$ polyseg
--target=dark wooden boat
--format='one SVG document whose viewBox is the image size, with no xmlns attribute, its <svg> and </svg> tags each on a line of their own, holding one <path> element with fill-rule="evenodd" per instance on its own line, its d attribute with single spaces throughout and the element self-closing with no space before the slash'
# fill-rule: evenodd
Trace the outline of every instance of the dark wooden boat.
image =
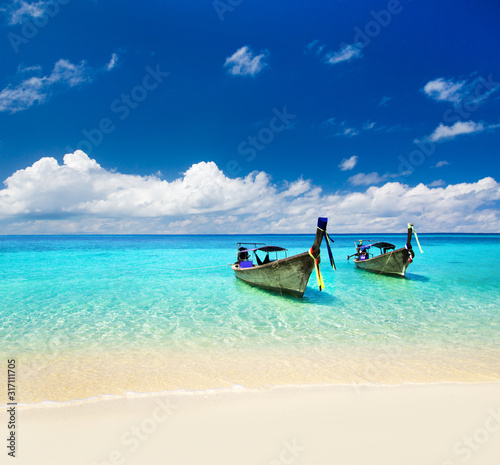
<svg viewBox="0 0 500 465">
<path fill-rule="evenodd" d="M 348 260 L 354 256 L 354 262 L 357 267 L 373 273 L 396 276 L 405 277 L 406 269 L 413 260 L 415 254 L 412 248 L 411 241 L 414 230 L 412 223 L 408 223 L 408 229 L 406 246 L 398 249 L 393 244 L 386 242 L 365 241 L 361 240 L 356 242 L 356 253 L 347 257 Z M 378 255 L 371 253 L 374 248 L 380 250 Z M 415 235 L 418 243 L 418 238 L 415 231 Z M 363 244 L 363 242 L 368 242 L 368 244 Z"/>
<path fill-rule="evenodd" d="M 315 238 L 311 250 L 286 258 L 287 249 L 280 247 L 254 243 L 238 243 L 237 261 L 231 266 L 237 278 L 253 286 L 268 290 L 292 295 L 298 297 L 302 297 L 304 293 L 313 269 L 316 269 L 321 291 L 323 287 L 321 275 L 319 270 L 320 256 L 320 247 L 323 237 L 327 236 L 327 243 L 332 266 L 334 265 L 329 244 L 329 237 L 326 232 L 327 218 L 318 218 L 318 224 Z M 285 258 L 278 258 L 278 254 L 284 254 Z M 265 254 L 263 260 L 258 254 Z M 275 254 L 274 259 L 271 258 L 271 254 Z"/>
</svg>

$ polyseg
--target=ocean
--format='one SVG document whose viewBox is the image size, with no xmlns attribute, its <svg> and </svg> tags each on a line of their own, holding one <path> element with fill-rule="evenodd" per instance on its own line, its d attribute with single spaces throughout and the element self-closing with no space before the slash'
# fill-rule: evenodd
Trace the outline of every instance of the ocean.
<svg viewBox="0 0 500 465">
<path fill-rule="evenodd" d="M 0 350 L 3 360 L 16 359 L 19 402 L 29 404 L 170 391 L 191 391 L 234 388 L 265 389 L 276 385 L 319 384 L 387 384 L 445 382 L 492 382 L 500 380 L 500 275 L 495 258 L 500 248 L 500 235 L 419 234 L 423 254 L 414 246 L 416 254 L 405 279 L 377 275 L 358 269 L 346 257 L 354 252 L 354 241 L 361 238 L 383 240 L 403 247 L 406 235 L 334 235 L 333 253 L 338 270 L 331 270 L 323 244 L 321 266 L 326 288 L 319 292 L 314 271 L 303 299 L 266 292 L 236 280 L 229 264 L 235 261 L 237 241 L 260 242 L 287 247 L 289 255 L 305 251 L 312 245 L 313 235 L 227 236 L 0 236 Z"/>
</svg>

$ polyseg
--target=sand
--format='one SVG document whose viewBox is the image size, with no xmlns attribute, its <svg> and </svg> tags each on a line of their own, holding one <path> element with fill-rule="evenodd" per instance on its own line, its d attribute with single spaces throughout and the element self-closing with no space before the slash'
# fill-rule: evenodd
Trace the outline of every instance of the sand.
<svg viewBox="0 0 500 465">
<path fill-rule="evenodd" d="M 135 395 L 75 403 L 17 407 L 16 461 L 7 456 L 8 449 L 3 446 L 1 463 L 15 463 L 19 465 L 57 464 L 86 465 L 156 464 L 279 465 L 339 464 L 346 465 L 452 465 L 456 464 L 493 465 L 500 464 L 500 383 L 478 384 L 423 384 L 388 386 L 309 386 L 273 388 L 268 390 L 237 389 L 221 391 L 177 392 L 146 396 Z M 0 414 L 0 425 L 7 425 L 7 415 L 4 407 Z M 1 426 L 5 436 L 8 428 Z"/>
<path fill-rule="evenodd" d="M 239 385 L 254 389 L 283 385 L 308 385 L 379 384 L 394 385 L 408 383 L 481 383 L 500 382 L 500 360 L 498 350 L 464 351 L 429 348 L 404 348 L 387 346 L 379 349 L 354 347 L 329 349 L 320 347 L 280 348 L 259 348 L 231 350 L 198 349 L 186 349 L 182 351 L 162 350 L 124 350 L 119 353 L 106 352 L 89 354 L 71 352 L 65 355 L 58 354 L 36 359 L 19 357 L 17 361 L 18 383 L 17 401 L 29 404 L 38 403 L 46 400 L 67 401 L 74 399 L 84 399 L 103 394 L 124 395 L 126 391 L 143 392 L 175 391 L 181 389 L 190 391 L 223 388 Z"/>
</svg>

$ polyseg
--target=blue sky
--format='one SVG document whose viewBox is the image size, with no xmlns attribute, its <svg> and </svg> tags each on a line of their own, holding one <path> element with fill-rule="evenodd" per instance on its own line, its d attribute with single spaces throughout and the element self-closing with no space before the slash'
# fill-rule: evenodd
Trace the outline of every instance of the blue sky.
<svg viewBox="0 0 500 465">
<path fill-rule="evenodd" d="M 228 0 L 147 1 L 143 2 L 92 0 L 10 0 L 1 5 L 0 30 L 0 179 L 5 182 L 0 194 L 0 233 L 36 233 L 309 232 L 317 215 L 326 213 L 339 231 L 400 231 L 410 219 L 424 231 L 499 232 L 500 63 L 498 59 L 500 5 L 494 2 L 388 0 L 355 2 Z"/>
</svg>

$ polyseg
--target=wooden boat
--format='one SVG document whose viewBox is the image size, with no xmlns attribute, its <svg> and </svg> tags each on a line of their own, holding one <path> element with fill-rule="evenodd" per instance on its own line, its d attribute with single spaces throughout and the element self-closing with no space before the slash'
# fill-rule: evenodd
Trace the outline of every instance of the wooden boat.
<svg viewBox="0 0 500 465">
<path fill-rule="evenodd" d="M 412 223 L 408 223 L 408 228 L 406 246 L 398 249 L 393 244 L 386 242 L 365 241 L 361 240 L 356 242 L 356 253 L 347 257 L 348 261 L 351 257 L 355 256 L 354 262 L 357 267 L 368 271 L 380 274 L 405 277 L 406 269 L 413 260 L 415 254 L 412 248 L 411 241 L 414 232 L 421 252 L 423 253 L 418 242 L 418 238 L 415 231 Z M 371 253 L 374 248 L 379 249 L 379 255 Z M 363 242 L 368 242 L 368 244 L 363 244 Z"/>
<path fill-rule="evenodd" d="M 231 266 L 237 278 L 253 286 L 268 290 L 292 295 L 298 297 L 302 297 L 304 293 L 313 269 L 316 269 L 320 291 L 323 287 L 323 283 L 319 269 L 320 257 L 320 247 L 323 237 L 327 237 L 327 244 L 332 267 L 334 264 L 329 243 L 330 238 L 326 232 L 327 218 L 318 218 L 318 224 L 315 238 L 312 246 L 309 251 L 288 257 L 286 255 L 287 249 L 280 247 L 256 243 L 237 243 L 237 261 Z M 278 254 L 284 254 L 285 258 L 278 258 Z M 265 254 L 264 258 L 259 257 L 259 253 Z M 276 254 L 272 260 L 270 254 Z"/>
</svg>

